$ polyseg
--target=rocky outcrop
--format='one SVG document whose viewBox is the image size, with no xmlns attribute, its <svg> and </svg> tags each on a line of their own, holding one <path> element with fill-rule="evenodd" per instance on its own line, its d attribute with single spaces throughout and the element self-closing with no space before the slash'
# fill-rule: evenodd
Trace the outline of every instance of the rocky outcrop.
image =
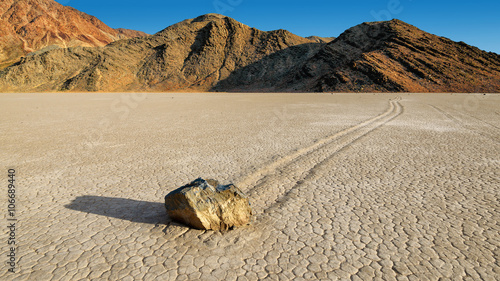
<svg viewBox="0 0 500 281">
<path fill-rule="evenodd" d="M 79 46 L 93 47 L 98 46 L 104 46 L 116 40 L 144 36 L 148 35 L 138 31 L 111 28 L 96 18 L 70 7 L 63 6 L 52 0 L 2 0 L 0 4 L 0 68 L 10 65 L 26 54 L 52 46 L 62 47 L 60 48 Z"/>
<path fill-rule="evenodd" d="M 227 185 L 221 185 L 215 180 L 198 178 L 192 182 L 171 192 L 165 196 L 165 206 L 169 217 L 173 220 L 197 229 L 210 230 L 219 230 L 224 231 L 239 226 L 249 224 L 252 214 L 248 198 L 235 186 L 231 184 Z"/>
</svg>

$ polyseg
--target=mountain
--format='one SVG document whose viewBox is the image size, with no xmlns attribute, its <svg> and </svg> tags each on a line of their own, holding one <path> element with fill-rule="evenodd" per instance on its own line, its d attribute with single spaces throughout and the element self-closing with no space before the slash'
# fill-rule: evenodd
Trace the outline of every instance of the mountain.
<svg viewBox="0 0 500 281">
<path fill-rule="evenodd" d="M 334 37 L 327 37 L 311 36 L 306 37 L 306 38 L 313 41 L 317 43 L 328 43 L 334 40 L 336 38 Z"/>
<path fill-rule="evenodd" d="M 298 70 L 291 74 L 287 82 L 291 83 L 299 89 L 313 89 L 319 91 L 392 91 L 415 92 L 500 92 L 500 58 L 498 54 L 485 52 L 461 42 L 457 43 L 448 39 L 427 33 L 399 20 L 392 20 L 385 22 L 365 23 L 349 29 L 319 52 Z M 298 79 L 298 83 L 292 82 Z"/>
<path fill-rule="evenodd" d="M 489 53 L 461 42 L 457 43 L 448 39 L 427 33 L 399 20 L 364 23 L 351 28 L 319 50 L 316 54 L 303 63 L 299 63 L 285 75 L 281 77 L 267 77 L 265 85 L 274 85 L 265 89 L 268 91 L 300 91 L 307 92 L 314 91 L 323 92 L 327 91 L 338 92 L 500 92 L 500 55 L 493 53 Z M 248 90 L 260 90 L 262 82 L 248 79 L 246 77 L 258 75 L 254 70 L 263 68 L 257 65 L 239 70 L 218 85 L 219 90 L 229 91 Z"/>
<path fill-rule="evenodd" d="M 126 39 L 140 37 L 148 36 L 149 34 L 146 33 L 141 31 L 127 29 L 121 28 L 116 28 L 118 29 L 114 29 L 118 34 L 119 39 Z"/>
<path fill-rule="evenodd" d="M 79 11 L 73 8 L 64 6 L 52 0 L 3 0 L 0 4 L 0 68 L 13 63 L 26 54 L 46 48 L 51 49 L 62 47 L 86 46 L 90 47 L 106 45 L 116 40 L 142 36 L 147 36 L 143 32 L 111 28 L 96 18 Z"/>
<path fill-rule="evenodd" d="M 485 52 L 461 42 L 457 42 L 427 33 L 399 20 L 365 23 L 352 27 L 330 42 L 313 38 L 303 38 L 284 30 L 266 32 L 251 28 L 228 17 L 215 14 L 209 14 L 175 24 L 151 36 L 116 41 L 103 47 L 82 47 L 48 50 L 22 58 L 18 63 L 0 71 L 0 91 L 228 91 L 255 91 L 262 92 L 283 91 L 400 92 L 500 92 L 500 58 L 498 54 Z"/>
<path fill-rule="evenodd" d="M 324 44 L 317 44 L 284 30 L 265 32 L 247 26 L 227 17 L 215 14 L 208 14 L 194 19 L 190 19 L 173 25 L 151 36 L 117 41 L 102 47 L 88 48 L 80 47 L 52 50 L 24 58 L 19 62 L 0 72 L 0 89 L 7 91 L 51 91 L 55 90 L 88 91 L 156 91 L 193 90 L 208 91 L 219 81 L 225 79 L 233 72 L 278 51 L 285 50 L 292 46 L 306 44 L 305 51 L 312 55 Z M 296 64 L 295 60 L 291 59 L 287 62 L 290 66 Z M 283 73 L 288 69 L 282 69 L 277 72 Z M 309 58 L 302 52 L 301 57 Z"/>
</svg>

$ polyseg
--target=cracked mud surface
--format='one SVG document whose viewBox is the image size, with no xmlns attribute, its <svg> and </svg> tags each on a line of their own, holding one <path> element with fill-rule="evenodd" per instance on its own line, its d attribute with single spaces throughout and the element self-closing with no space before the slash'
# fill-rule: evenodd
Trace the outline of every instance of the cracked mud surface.
<svg viewBox="0 0 500 281">
<path fill-rule="evenodd" d="M 150 94 L 143 96 L 128 94 L 67 94 L 0 94 L 1 163 L 17 170 L 19 268 L 15 274 L 8 273 L 3 262 L 0 280 L 259 280 L 319 279 L 328 280 L 439 280 L 499 280 L 500 212 L 500 95 L 418 94 Z M 219 179 L 223 183 L 234 182 L 250 196 L 255 215 L 252 224 L 226 233 L 192 230 L 168 220 L 163 205 L 163 196 L 172 190 L 201 176 Z M 6 257 L 7 245 L 3 242 L 1 256 Z"/>
</svg>

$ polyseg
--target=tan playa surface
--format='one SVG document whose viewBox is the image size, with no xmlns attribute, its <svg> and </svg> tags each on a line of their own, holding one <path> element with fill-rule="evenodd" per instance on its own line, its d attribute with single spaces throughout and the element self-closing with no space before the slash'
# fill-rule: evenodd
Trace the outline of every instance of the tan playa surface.
<svg viewBox="0 0 500 281">
<path fill-rule="evenodd" d="M 167 93 L 154 94 L 0 94 L 0 158 L 3 168 L 3 185 L 7 185 L 7 168 L 16 168 L 18 269 L 16 273 L 7 273 L 6 227 L 2 233 L 0 280 L 232 280 L 344 279 L 427 280 L 449 279 L 498 280 L 500 275 L 499 257 L 500 253 L 500 95 L 430 94 L 280 94 Z M 170 191 L 201 176 L 236 183 L 250 196 L 255 215 L 252 224 L 223 234 L 190 229 L 167 221 L 162 198 Z M 6 226 L 6 192 L 3 192 L 1 219 Z"/>
</svg>

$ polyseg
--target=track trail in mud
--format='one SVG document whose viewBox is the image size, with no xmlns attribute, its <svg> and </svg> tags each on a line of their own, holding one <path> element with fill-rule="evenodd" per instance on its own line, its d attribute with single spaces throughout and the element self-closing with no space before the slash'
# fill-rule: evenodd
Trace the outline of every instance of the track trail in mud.
<svg viewBox="0 0 500 281">
<path fill-rule="evenodd" d="M 404 109 L 399 97 L 389 101 L 387 110 L 376 116 L 356 125 L 319 140 L 309 146 L 300 149 L 275 161 L 268 164 L 245 177 L 237 183 L 251 200 L 252 208 L 256 216 L 251 226 L 251 231 L 245 228 L 240 228 L 221 235 L 219 233 L 205 232 L 196 234 L 186 228 L 180 227 L 171 228 L 167 227 L 165 233 L 178 243 L 183 244 L 188 244 L 199 247 L 213 244 L 224 248 L 227 252 L 238 251 L 243 245 L 256 246 L 261 238 L 274 231 L 272 219 L 267 215 L 286 204 L 291 199 L 302 201 L 297 195 L 303 184 L 315 180 L 322 175 L 318 170 L 329 162 L 340 151 L 347 148 L 366 135 L 402 114 Z M 238 247 L 235 242 L 240 242 Z"/>
<path fill-rule="evenodd" d="M 254 202 L 254 209 L 259 212 L 267 208 L 284 197 L 310 177 L 314 176 L 316 168 L 329 158 L 333 157 L 336 153 L 352 144 L 362 137 L 393 119 L 403 113 L 403 107 L 400 103 L 400 97 L 389 101 L 388 109 L 382 113 L 359 124 L 343 130 L 325 138 L 319 140 L 307 147 L 299 149 L 295 152 L 285 156 L 276 161 L 268 164 L 249 175 L 237 183 L 249 196 Z"/>
</svg>

